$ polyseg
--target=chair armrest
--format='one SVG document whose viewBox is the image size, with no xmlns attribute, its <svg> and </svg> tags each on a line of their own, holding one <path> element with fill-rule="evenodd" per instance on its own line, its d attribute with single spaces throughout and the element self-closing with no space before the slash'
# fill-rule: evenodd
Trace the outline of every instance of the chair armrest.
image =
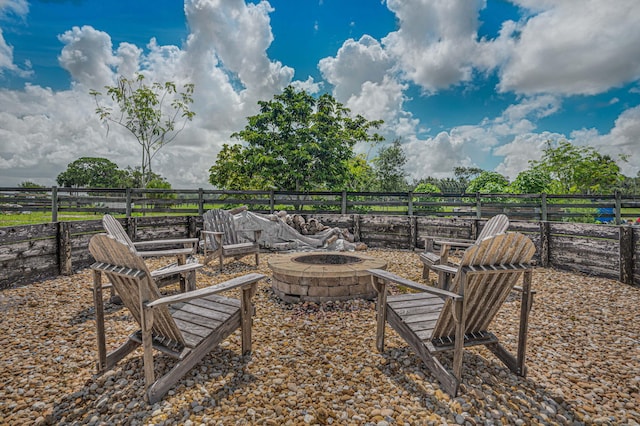
<svg viewBox="0 0 640 426">
<path fill-rule="evenodd" d="M 257 242 L 259 239 L 262 232 L 262 229 L 239 229 L 236 231 L 246 233 L 253 232 L 254 236 L 254 242 Z"/>
<path fill-rule="evenodd" d="M 150 273 L 151 277 L 155 279 L 170 275 L 177 273 L 183 273 L 193 271 L 202 268 L 204 265 L 197 263 L 188 263 L 183 265 L 173 265 L 155 270 Z"/>
<path fill-rule="evenodd" d="M 524 290 L 522 286 L 515 286 L 514 285 L 513 290 L 520 292 L 523 292 Z M 532 294 L 536 294 L 537 292 L 537 290 L 530 290 L 531 295 Z"/>
<path fill-rule="evenodd" d="M 450 247 L 454 247 L 467 248 L 471 246 L 475 243 L 475 241 L 467 240 L 466 241 L 462 240 L 434 240 L 434 242 L 442 246 L 442 245 L 446 245 Z"/>
<path fill-rule="evenodd" d="M 451 292 L 433 287 L 423 285 L 396 275 L 387 271 L 379 269 L 369 269 L 367 272 L 378 278 L 398 284 L 411 289 L 419 291 L 426 292 L 445 298 L 450 298 L 454 300 L 461 300 L 462 296 L 456 293 Z"/>
<path fill-rule="evenodd" d="M 146 305 L 151 308 L 158 306 L 166 305 L 181 302 L 185 302 L 193 299 L 207 296 L 236 288 L 241 287 L 255 283 L 266 277 L 264 274 L 253 273 L 238 277 L 237 277 L 216 285 L 200 289 L 179 294 L 168 296 L 155 300 Z"/>
<path fill-rule="evenodd" d="M 224 232 L 213 231 L 201 230 L 201 234 L 214 235 L 224 235 Z"/>
<path fill-rule="evenodd" d="M 443 264 L 433 264 L 435 265 L 430 265 L 430 268 L 436 272 L 443 272 L 449 274 L 455 274 L 459 268 Z"/>
<path fill-rule="evenodd" d="M 144 258 L 151 257 L 177 256 L 185 256 L 194 253 L 194 247 L 189 248 L 169 249 L 160 250 L 140 251 L 136 252 L 140 257 Z"/>
<path fill-rule="evenodd" d="M 156 240 L 148 241 L 134 242 L 135 248 L 142 247 L 160 245 L 167 245 L 190 244 L 194 244 L 198 242 L 198 238 L 184 238 L 180 239 L 174 239 Z"/>
</svg>

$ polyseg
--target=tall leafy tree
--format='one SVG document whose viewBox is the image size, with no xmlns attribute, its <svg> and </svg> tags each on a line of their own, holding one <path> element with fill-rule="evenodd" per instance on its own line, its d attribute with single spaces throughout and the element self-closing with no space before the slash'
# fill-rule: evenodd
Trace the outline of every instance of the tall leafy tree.
<svg viewBox="0 0 640 426">
<path fill-rule="evenodd" d="M 552 189 L 552 182 L 548 171 L 541 167 L 534 167 L 520 172 L 511 184 L 511 192 L 527 194 L 550 193 Z"/>
<path fill-rule="evenodd" d="M 136 139 L 141 148 L 141 156 L 142 188 L 152 179 L 151 163 L 153 158 L 161 148 L 172 142 L 184 128 L 187 122 L 193 119 L 196 113 L 190 110 L 190 105 L 193 101 L 194 84 L 185 84 L 183 90 L 179 93 L 175 83 L 171 82 L 146 84 L 143 75 L 139 74 L 136 79 L 119 78 L 116 86 L 106 86 L 107 94 L 117 106 L 116 112 L 112 106 L 102 103 L 102 94 L 94 89 L 89 93 L 94 97 L 97 105 L 96 114 L 108 124 L 114 123 L 128 130 Z"/>
<path fill-rule="evenodd" d="M 582 147 L 574 145 L 567 141 L 561 141 L 555 146 L 549 141 L 540 160 L 530 162 L 532 168 L 548 174 L 552 180 L 552 192 L 563 194 L 579 193 L 586 194 L 609 192 L 623 181 L 618 164 L 610 156 L 601 154 L 592 147 Z M 626 161 L 626 157 L 620 157 L 621 161 Z"/>
<path fill-rule="evenodd" d="M 125 173 L 116 166 L 118 165 L 107 159 L 98 157 L 82 157 L 70 163 L 69 163 L 66 170 L 58 175 L 56 179 L 58 185 L 65 187 L 74 187 L 78 188 L 82 187 L 93 188 L 116 188 L 121 186 Z"/>
<path fill-rule="evenodd" d="M 364 154 L 358 154 L 348 162 L 349 174 L 348 172 L 349 178 L 344 188 L 347 191 L 354 191 L 354 192 L 370 190 L 375 184 L 376 177 L 374 170 L 367 160 Z"/>
<path fill-rule="evenodd" d="M 483 171 L 476 177 L 472 179 L 466 189 L 466 193 L 485 193 L 489 194 L 494 193 L 503 193 L 508 192 L 509 184 L 508 179 L 499 173 L 491 171 Z"/>
<path fill-rule="evenodd" d="M 459 166 L 454 168 L 454 175 L 458 182 L 462 183 L 466 187 L 471 180 L 479 176 L 484 170 L 480 168 L 476 167 L 467 167 Z"/>
<path fill-rule="evenodd" d="M 306 191 L 324 189 L 342 189 L 352 181 L 351 168 L 355 154 L 353 148 L 357 142 L 374 142 L 383 139 L 372 130 L 378 128 L 383 121 L 369 121 L 359 115 L 352 117 L 349 110 L 327 93 L 315 98 L 304 91 L 296 91 L 291 85 L 269 101 L 259 101 L 260 113 L 248 118 L 248 123 L 242 131 L 232 134 L 233 138 L 243 141 L 243 145 L 224 145 L 210 171 L 210 182 L 215 186 L 226 189 L 272 189 Z"/>
<path fill-rule="evenodd" d="M 404 167 L 407 161 L 406 154 L 402 148 L 400 140 L 396 139 L 392 144 L 379 150 L 378 155 L 373 161 L 376 175 L 378 189 L 385 192 L 398 191 L 403 191 L 407 189 L 408 185 L 405 177 L 406 173 Z"/>
<path fill-rule="evenodd" d="M 143 174 L 139 167 L 132 168 L 129 165 L 126 169 L 122 170 L 123 176 L 120 186 L 122 188 L 148 188 L 167 189 L 171 189 L 171 184 L 164 177 L 157 173 L 151 171 L 147 176 L 149 180 L 146 184 L 143 184 Z"/>
<path fill-rule="evenodd" d="M 43 185 L 42 185 L 35 183 L 31 181 L 23 181 L 17 186 L 20 188 L 47 188 Z"/>
</svg>

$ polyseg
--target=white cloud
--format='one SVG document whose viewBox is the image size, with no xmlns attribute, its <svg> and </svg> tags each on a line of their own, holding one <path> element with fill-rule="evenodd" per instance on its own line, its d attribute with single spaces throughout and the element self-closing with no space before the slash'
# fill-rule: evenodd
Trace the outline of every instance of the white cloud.
<svg viewBox="0 0 640 426">
<path fill-rule="evenodd" d="M 3 29 L 0 27 L 0 77 L 6 71 L 13 73 L 23 78 L 26 78 L 32 75 L 29 63 L 24 64 L 26 68 L 22 68 L 14 63 L 13 48 L 10 44 L 8 44 L 4 37 Z M 23 19 L 28 14 L 29 6 L 26 0 L 0 0 L 0 21 L 4 21 L 10 19 L 15 16 L 19 19 Z"/>
<path fill-rule="evenodd" d="M 329 57 L 321 59 L 318 66 L 325 80 L 334 86 L 333 94 L 338 101 L 343 103 L 353 96 L 359 96 L 363 89 L 363 84 L 367 82 L 381 83 L 393 66 L 393 61 L 385 51 L 379 42 L 369 35 L 363 35 L 359 40 L 349 39 L 345 41 L 338 51 L 335 57 Z"/>
<path fill-rule="evenodd" d="M 73 81 L 88 88 L 100 90 L 105 86 L 114 84 L 114 72 L 112 68 L 117 64 L 117 60 L 113 53 L 111 38 L 107 33 L 97 30 L 90 26 L 74 27 L 59 36 L 59 40 L 65 44 L 59 57 L 60 65 L 70 73 Z"/>
<path fill-rule="evenodd" d="M 478 13 L 484 5 L 484 1 L 449 1 L 421 0 L 413 2 L 406 2 L 399 0 L 387 0 L 387 5 L 399 20 L 399 29 L 387 35 L 382 41 L 387 51 L 397 62 L 397 67 L 404 77 L 418 85 L 428 92 L 433 92 L 450 86 L 462 81 L 469 81 L 473 74 L 473 60 L 477 48 L 476 35 L 479 24 Z"/>
<path fill-rule="evenodd" d="M 455 133 L 442 132 L 434 137 L 426 140 L 412 139 L 402 145 L 407 157 L 406 169 L 409 175 L 409 179 L 413 181 L 428 177 L 433 177 L 440 178 L 451 177 L 453 166 L 461 166 L 468 167 L 476 165 L 473 159 L 466 151 L 464 141 Z"/>
<path fill-rule="evenodd" d="M 604 2 L 597 0 L 574 0 L 541 2 L 529 0 L 521 1 L 520 6 L 534 9 L 536 14 L 509 33 L 502 34 L 501 38 L 507 37 L 513 41 L 513 49 L 500 72 L 501 80 L 499 86 L 502 91 L 514 91 L 520 93 L 596 94 L 640 78 L 640 27 L 637 20 L 640 15 L 640 3 L 636 0 L 618 0 L 614 2 Z"/>
</svg>

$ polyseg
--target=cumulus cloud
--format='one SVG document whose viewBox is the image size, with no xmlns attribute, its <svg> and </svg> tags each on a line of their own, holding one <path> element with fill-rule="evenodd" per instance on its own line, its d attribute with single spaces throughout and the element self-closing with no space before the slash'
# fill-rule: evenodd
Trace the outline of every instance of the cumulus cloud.
<svg viewBox="0 0 640 426">
<path fill-rule="evenodd" d="M 320 60 L 318 67 L 326 81 L 335 87 L 333 93 L 337 100 L 344 103 L 352 96 L 361 94 L 365 82 L 381 83 L 393 66 L 392 60 L 379 42 L 369 35 L 363 35 L 359 40 L 347 39 L 340 48 L 335 57 L 328 57 Z"/>
<path fill-rule="evenodd" d="M 113 84 L 114 72 L 112 68 L 118 63 L 113 53 L 111 38 L 107 33 L 97 30 L 90 26 L 75 27 L 59 36 L 59 40 L 65 45 L 62 50 L 59 59 L 60 65 L 70 73 L 73 81 L 86 87 L 100 90 L 103 86 Z"/>
<path fill-rule="evenodd" d="M 13 47 L 6 42 L 2 28 L 0 28 L 0 77 L 6 72 L 13 73 L 23 78 L 29 77 L 32 73 L 27 63 L 26 68 L 18 66 L 14 62 Z M 15 17 L 22 20 L 28 14 L 29 8 L 26 0 L 0 0 L 0 22 L 8 20 Z"/>
<path fill-rule="evenodd" d="M 512 31 L 501 35 L 501 39 L 507 38 L 512 41 L 513 49 L 501 70 L 499 88 L 503 91 L 514 91 L 520 93 L 547 93 L 587 95 L 601 93 L 613 87 L 640 79 L 640 27 L 637 20 L 640 15 L 640 2 L 633 0 L 622 0 L 604 3 L 598 0 L 545 1 L 517 0 L 518 4 L 536 13 Z"/>
<path fill-rule="evenodd" d="M 445 88 L 462 81 L 469 81 L 473 74 L 473 60 L 477 47 L 476 38 L 479 24 L 478 13 L 484 2 L 479 0 L 462 2 L 423 0 L 408 2 L 397 0 L 387 0 L 388 8 L 394 12 L 399 20 L 399 29 L 387 35 L 382 41 L 389 53 L 397 62 L 397 68 L 406 78 L 429 92 Z"/>
</svg>

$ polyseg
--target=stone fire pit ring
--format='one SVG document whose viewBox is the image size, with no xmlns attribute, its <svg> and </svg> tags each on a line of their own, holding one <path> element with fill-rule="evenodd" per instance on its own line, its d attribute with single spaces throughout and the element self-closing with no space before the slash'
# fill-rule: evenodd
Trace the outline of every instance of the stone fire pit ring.
<svg viewBox="0 0 640 426">
<path fill-rule="evenodd" d="M 376 298 L 376 293 L 371 284 L 370 274 L 366 273 L 366 269 L 385 269 L 387 265 L 386 261 L 360 253 L 348 252 L 330 252 L 301 252 L 274 256 L 269 259 L 268 264 L 272 271 L 272 288 L 275 294 L 284 301 L 293 303 L 307 301 L 320 303 L 324 302 L 359 298 L 372 299 Z"/>
</svg>

